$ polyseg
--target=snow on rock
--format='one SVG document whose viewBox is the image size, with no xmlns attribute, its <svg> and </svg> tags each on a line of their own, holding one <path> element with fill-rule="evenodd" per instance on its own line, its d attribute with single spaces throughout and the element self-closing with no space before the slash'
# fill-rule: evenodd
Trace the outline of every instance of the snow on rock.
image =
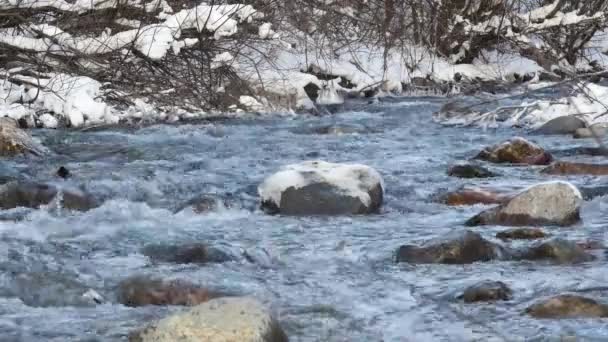
<svg viewBox="0 0 608 342">
<path fill-rule="evenodd" d="M 41 155 L 47 152 L 47 149 L 41 145 L 30 136 L 23 130 L 19 128 L 17 122 L 10 118 L 2 117 L 4 118 L 0 118 L 0 156 L 13 156 L 21 154 L 28 154 Z"/>
<path fill-rule="evenodd" d="M 259 28 L 258 33 L 260 38 L 263 39 L 267 39 L 278 38 L 278 36 L 275 31 L 272 30 L 272 24 L 270 23 L 263 23 Z"/>
<path fill-rule="evenodd" d="M 259 186 L 258 190 L 262 203 L 262 208 L 271 213 L 278 213 L 290 215 L 330 215 L 353 214 L 366 214 L 378 211 L 383 201 L 384 188 L 382 176 L 371 167 L 359 164 L 339 164 L 320 161 L 307 161 L 302 163 L 287 165 L 278 172 L 268 178 Z"/>
<path fill-rule="evenodd" d="M 317 104 L 322 105 L 338 105 L 344 103 L 344 98 L 338 92 L 334 87 L 329 86 L 324 88 L 319 91 L 319 95 L 316 101 Z"/>
<path fill-rule="evenodd" d="M 249 96 L 240 96 L 239 101 L 240 104 L 250 111 L 257 112 L 263 111 L 265 108 L 265 106 L 259 102 L 256 98 Z"/>
<path fill-rule="evenodd" d="M 57 119 L 53 116 L 47 113 L 44 114 L 38 117 L 39 120 L 44 128 L 50 128 L 52 129 L 57 128 L 59 123 Z"/>
</svg>

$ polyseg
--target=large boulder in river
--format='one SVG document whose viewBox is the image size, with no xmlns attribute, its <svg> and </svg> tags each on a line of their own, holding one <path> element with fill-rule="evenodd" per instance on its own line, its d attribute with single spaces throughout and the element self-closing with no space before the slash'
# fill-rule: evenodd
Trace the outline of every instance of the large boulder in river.
<svg viewBox="0 0 608 342">
<path fill-rule="evenodd" d="M 434 263 L 443 264 L 468 264 L 481 261 L 486 261 L 503 258 L 507 256 L 506 251 L 500 246 L 482 238 L 481 235 L 468 230 L 451 234 L 439 240 L 429 242 L 421 247 L 410 245 L 403 245 L 397 250 L 396 257 L 396 262 L 404 262 L 418 264 L 430 264 Z"/>
<path fill-rule="evenodd" d="M 526 309 L 526 313 L 535 318 L 555 319 L 562 318 L 583 318 L 604 317 L 608 317 L 608 305 L 600 303 L 593 299 L 581 296 L 568 294 L 565 294 L 542 300 L 532 305 Z"/>
<path fill-rule="evenodd" d="M 529 225 L 554 225 L 565 226 L 573 224 L 580 220 L 580 209 L 583 199 L 579 190 L 572 184 L 565 182 L 552 182 L 536 185 L 531 187 L 514 197 L 506 203 L 480 213 L 467 221 L 466 226 L 491 225 L 522 226 Z"/>
<path fill-rule="evenodd" d="M 308 161 L 297 164 L 289 165 L 265 180 L 258 188 L 262 209 L 272 214 L 278 213 L 288 215 L 325 215 L 368 214 L 378 212 L 383 202 L 384 191 L 382 178 L 378 172 L 369 166 L 357 164 L 337 164 L 320 161 Z"/>
<path fill-rule="evenodd" d="M 194 306 L 222 296 L 221 294 L 209 290 L 184 281 L 165 281 L 145 276 L 133 276 L 122 281 L 118 287 L 118 301 L 124 305 L 132 307 L 136 307 L 150 305 L 171 305 Z"/>
<path fill-rule="evenodd" d="M 544 169 L 540 172 L 547 174 L 556 175 L 594 175 L 599 176 L 604 175 L 608 175 L 608 164 L 596 164 L 580 163 L 559 161 Z"/>
<path fill-rule="evenodd" d="M 10 118 L 2 117 L 0 120 L 0 157 L 7 157 L 23 154 L 27 154 L 42 155 L 47 151 L 44 147 L 32 139 L 30 135 L 18 127 L 18 123 Z"/>
<path fill-rule="evenodd" d="M 586 123 L 581 119 L 573 115 L 568 115 L 555 118 L 547 122 L 535 131 L 536 133 L 549 135 L 562 134 L 572 134 L 578 129 L 587 127 Z"/>
<path fill-rule="evenodd" d="M 465 303 L 484 302 L 504 300 L 510 300 L 512 296 L 512 291 L 505 283 L 498 281 L 483 281 L 483 282 L 467 287 L 461 296 Z"/>
<path fill-rule="evenodd" d="M 184 312 L 174 314 L 159 321 L 140 331 L 131 334 L 129 342 L 173 342 L 177 341 L 186 342 L 287 342 L 288 338 L 283 330 L 267 308 L 254 299 L 246 297 L 232 297 L 215 299 Z"/>
<path fill-rule="evenodd" d="M 549 165 L 553 159 L 552 155 L 537 145 L 521 137 L 515 137 L 505 142 L 489 147 L 487 147 L 474 158 L 488 161 L 494 163 L 506 163 L 532 165 Z"/>
<path fill-rule="evenodd" d="M 86 211 L 98 206 L 97 201 L 87 193 L 77 189 L 63 189 L 52 185 L 23 181 L 16 181 L 0 185 L 0 208 L 5 209 L 10 209 L 19 207 L 36 208 L 50 203 L 57 198 L 61 207 L 69 210 Z"/>
</svg>

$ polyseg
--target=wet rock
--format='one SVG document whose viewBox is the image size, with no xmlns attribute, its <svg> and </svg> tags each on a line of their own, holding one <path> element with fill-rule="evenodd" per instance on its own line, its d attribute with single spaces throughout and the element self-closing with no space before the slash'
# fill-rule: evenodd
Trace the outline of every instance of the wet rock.
<svg viewBox="0 0 608 342">
<path fill-rule="evenodd" d="M 591 187 L 579 187 L 579 189 L 582 195 L 584 200 L 590 200 L 597 197 L 600 197 L 608 195 L 608 186 L 595 186 Z"/>
<path fill-rule="evenodd" d="M 603 148 L 599 147 L 573 147 L 575 148 L 570 148 L 553 151 L 556 156 L 565 157 L 585 155 L 590 156 L 604 156 L 608 155 L 608 151 Z"/>
<path fill-rule="evenodd" d="M 409 245 L 403 245 L 397 251 L 396 261 L 418 264 L 429 264 L 433 263 L 446 264 L 468 264 L 481 261 L 487 261 L 507 257 L 507 252 L 500 246 L 482 238 L 479 234 L 466 230 L 467 231 L 451 234 L 443 240 L 437 241 L 432 241 L 425 246 L 420 247 Z"/>
<path fill-rule="evenodd" d="M 9 157 L 24 154 L 43 155 L 48 151 L 44 147 L 32 139 L 30 135 L 18 127 L 18 123 L 10 118 L 2 117 L 0 120 L 0 157 Z"/>
<path fill-rule="evenodd" d="M 461 297 L 465 303 L 484 302 L 504 300 L 502 301 L 510 300 L 512 296 L 512 291 L 505 283 L 498 281 L 485 281 L 478 284 L 473 285 L 465 289 Z"/>
<path fill-rule="evenodd" d="M 506 163 L 532 165 L 549 165 L 553 159 L 552 155 L 537 145 L 532 143 L 521 137 L 516 137 L 507 141 L 484 149 L 474 158 L 487 161 L 494 163 Z"/>
<path fill-rule="evenodd" d="M 320 161 L 310 161 L 286 166 L 281 170 L 268 178 L 259 186 L 258 191 L 261 198 L 261 208 L 270 214 L 301 215 L 329 215 L 368 214 L 378 212 L 382 204 L 384 195 L 383 180 L 377 171 L 368 166 L 356 164 L 337 164 Z"/>
<path fill-rule="evenodd" d="M 66 179 L 72 176 L 69 170 L 63 166 L 62 166 L 57 170 L 56 175 L 61 178 Z"/>
<path fill-rule="evenodd" d="M 565 294 L 542 300 L 532 305 L 526 309 L 526 313 L 531 316 L 537 318 L 550 318 L 554 319 L 565 318 L 580 318 L 584 317 L 588 318 L 597 317 L 608 317 L 608 306 L 600 303 L 593 299 L 581 296 L 568 294 Z"/>
<path fill-rule="evenodd" d="M 599 125 L 595 124 L 597 125 L 593 125 L 588 128 L 580 128 L 575 131 L 573 135 L 573 138 L 577 139 L 592 138 L 595 136 L 594 135 L 600 138 L 605 137 L 608 133 L 608 128 L 604 125 Z"/>
<path fill-rule="evenodd" d="M 546 260 L 561 264 L 573 264 L 595 260 L 594 256 L 588 253 L 580 246 L 574 242 L 556 238 L 535 245 L 520 252 L 517 259 L 528 260 Z"/>
<path fill-rule="evenodd" d="M 368 133 L 372 131 L 366 127 L 362 125 L 354 124 L 330 124 L 332 125 L 327 125 L 307 127 L 299 128 L 292 130 L 293 133 L 300 134 L 307 134 L 330 135 L 338 135 L 359 134 Z"/>
<path fill-rule="evenodd" d="M 444 194 L 439 197 L 439 202 L 451 206 L 459 206 L 481 204 L 502 204 L 510 198 L 506 195 L 495 193 L 487 190 L 471 188 L 462 188 L 455 191 Z"/>
<path fill-rule="evenodd" d="M 19 207 L 34 208 L 49 204 L 58 197 L 61 207 L 69 210 L 86 211 L 98 206 L 98 203 L 90 195 L 78 190 L 72 189 L 61 189 L 51 185 L 22 181 L 24 182 L 11 182 L 0 186 L 0 208 L 5 209 L 10 209 Z"/>
<path fill-rule="evenodd" d="M 176 245 L 166 245 L 160 244 L 148 245 L 142 248 L 142 254 L 148 257 L 154 262 L 159 262 L 185 264 L 195 264 L 218 263 L 224 262 L 232 260 L 230 256 L 219 249 L 211 247 L 201 243 L 188 243 L 190 244 Z"/>
<path fill-rule="evenodd" d="M 165 281 L 144 276 L 135 276 L 122 281 L 118 286 L 118 300 L 121 304 L 132 307 L 136 307 L 150 305 L 169 305 L 192 306 L 206 302 L 214 298 L 221 297 L 221 294 L 209 291 L 209 290 L 184 281 Z"/>
<path fill-rule="evenodd" d="M 456 100 L 447 103 L 441 107 L 441 109 L 433 114 L 433 119 L 437 121 L 443 121 L 463 117 L 469 116 L 478 113 L 470 105 L 464 102 Z"/>
<path fill-rule="evenodd" d="M 516 228 L 497 233 L 496 237 L 503 240 L 526 240 L 539 239 L 547 237 L 547 235 L 542 229 L 536 228 Z"/>
<path fill-rule="evenodd" d="M 543 125 L 535 131 L 536 133 L 549 135 L 564 134 L 572 134 L 578 129 L 587 127 L 586 122 L 573 115 L 567 115 L 555 118 L 549 121 Z"/>
<path fill-rule="evenodd" d="M 489 178 L 498 176 L 498 175 L 483 167 L 478 165 L 472 164 L 464 164 L 460 165 L 455 165 L 450 167 L 447 172 L 449 176 L 463 178 Z"/>
<path fill-rule="evenodd" d="M 583 200 L 580 191 L 572 184 L 565 182 L 553 182 L 536 185 L 526 190 L 511 199 L 507 202 L 494 208 L 484 211 L 465 222 L 467 226 L 490 225 L 524 226 L 529 225 L 554 225 L 565 226 L 573 224 L 580 221 L 580 208 Z"/>
<path fill-rule="evenodd" d="M 129 338 L 129 342 L 172 342 L 176 341 L 191 342 L 207 341 L 212 342 L 228 341 L 249 342 L 287 342 L 288 338 L 283 330 L 267 308 L 254 299 L 245 297 L 225 298 L 215 299 L 186 311 L 172 315 L 161 320 L 140 331 L 132 333 Z"/>
<path fill-rule="evenodd" d="M 226 199 L 218 197 L 219 196 L 208 194 L 203 194 L 191 199 L 175 211 L 177 212 L 181 211 L 187 208 L 192 208 L 193 212 L 199 214 L 203 214 L 215 211 L 217 211 L 220 207 L 229 208 L 232 206 Z"/>
<path fill-rule="evenodd" d="M 579 163 L 559 161 L 544 169 L 540 172 L 547 174 L 556 175 L 598 175 L 596 176 L 604 175 L 608 175 L 608 164 L 595 164 Z"/>
</svg>

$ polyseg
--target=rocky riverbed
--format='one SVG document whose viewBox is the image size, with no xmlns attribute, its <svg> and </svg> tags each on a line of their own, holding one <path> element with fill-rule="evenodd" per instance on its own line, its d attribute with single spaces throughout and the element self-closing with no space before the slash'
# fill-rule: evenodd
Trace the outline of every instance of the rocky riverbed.
<svg viewBox="0 0 608 342">
<path fill-rule="evenodd" d="M 605 156 L 584 153 L 595 146 L 593 139 L 575 139 L 569 134 L 548 135 L 516 129 L 488 130 L 442 126 L 432 122 L 431 115 L 446 103 L 444 98 L 389 98 L 375 104 L 356 104 L 344 113 L 321 117 L 259 118 L 87 131 L 32 130 L 33 139 L 9 129 L 14 139 L 0 138 L 5 147 L 0 162 L 0 336 L 7 341 L 149 341 L 184 334 L 194 338 L 213 335 L 248 340 L 261 336 L 266 341 L 452 341 L 555 340 L 574 337 L 584 340 L 608 340 L 606 298 L 608 294 L 605 251 L 606 201 Z M 301 164 L 314 159 L 340 164 Z M 240 312 L 242 320 L 227 319 Z"/>
</svg>

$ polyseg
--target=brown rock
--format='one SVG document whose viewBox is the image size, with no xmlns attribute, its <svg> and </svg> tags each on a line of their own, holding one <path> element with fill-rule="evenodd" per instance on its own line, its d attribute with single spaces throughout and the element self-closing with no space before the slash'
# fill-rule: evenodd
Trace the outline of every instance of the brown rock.
<svg viewBox="0 0 608 342">
<path fill-rule="evenodd" d="M 601 176 L 599 175 L 608 175 L 608 164 L 595 164 L 579 163 L 559 161 L 541 171 L 542 173 L 554 175 L 580 175 L 584 174 Z"/>
<path fill-rule="evenodd" d="M 590 261 L 594 260 L 596 257 L 588 253 L 580 246 L 577 243 L 557 238 L 555 238 L 548 241 L 542 242 L 522 251 L 517 258 L 525 260 L 548 260 L 560 264 L 572 264 Z"/>
<path fill-rule="evenodd" d="M 486 148 L 479 153 L 475 158 L 495 163 L 506 163 L 532 165 L 548 165 L 553 159 L 552 155 L 537 145 L 532 143 L 521 137 L 515 137 L 505 142 Z"/>
<path fill-rule="evenodd" d="M 202 243 L 189 243 L 181 245 L 176 245 L 154 244 L 145 246 L 142 250 L 142 254 L 148 257 L 154 262 L 163 262 L 183 264 L 192 264 L 219 263 L 231 260 L 231 257 L 222 251 L 216 248 L 208 246 Z"/>
<path fill-rule="evenodd" d="M 512 291 L 505 283 L 498 281 L 485 281 L 466 288 L 462 296 L 465 303 L 470 303 L 483 301 L 483 302 L 503 300 L 507 300 L 511 299 L 512 295 Z"/>
<path fill-rule="evenodd" d="M 503 240 L 524 240 L 539 239 L 547 237 L 547 235 L 542 229 L 536 228 L 516 228 L 497 233 L 496 237 Z"/>
<path fill-rule="evenodd" d="M 593 299 L 576 295 L 564 294 L 540 301 L 532 305 L 526 309 L 526 313 L 537 318 L 566 318 L 589 317 L 608 317 L 608 306 L 604 304 L 599 303 Z"/>
<path fill-rule="evenodd" d="M 440 196 L 440 202 L 450 206 L 459 206 L 481 204 L 500 204 L 506 202 L 510 198 L 506 195 L 497 193 L 481 189 L 463 188 Z"/>
<path fill-rule="evenodd" d="M 221 297 L 221 294 L 215 293 L 187 282 L 179 281 L 166 282 L 161 280 L 142 276 L 135 276 L 125 280 L 119 284 L 118 293 L 118 301 L 127 306 L 136 307 L 148 305 L 171 305 L 194 306 L 208 301 L 213 298 Z"/>
<path fill-rule="evenodd" d="M 41 155 L 47 152 L 45 148 L 35 141 L 23 130 L 18 127 L 18 123 L 10 118 L 2 117 L 0 120 L 0 157 L 9 157 L 24 154 L 28 154 Z"/>
</svg>

